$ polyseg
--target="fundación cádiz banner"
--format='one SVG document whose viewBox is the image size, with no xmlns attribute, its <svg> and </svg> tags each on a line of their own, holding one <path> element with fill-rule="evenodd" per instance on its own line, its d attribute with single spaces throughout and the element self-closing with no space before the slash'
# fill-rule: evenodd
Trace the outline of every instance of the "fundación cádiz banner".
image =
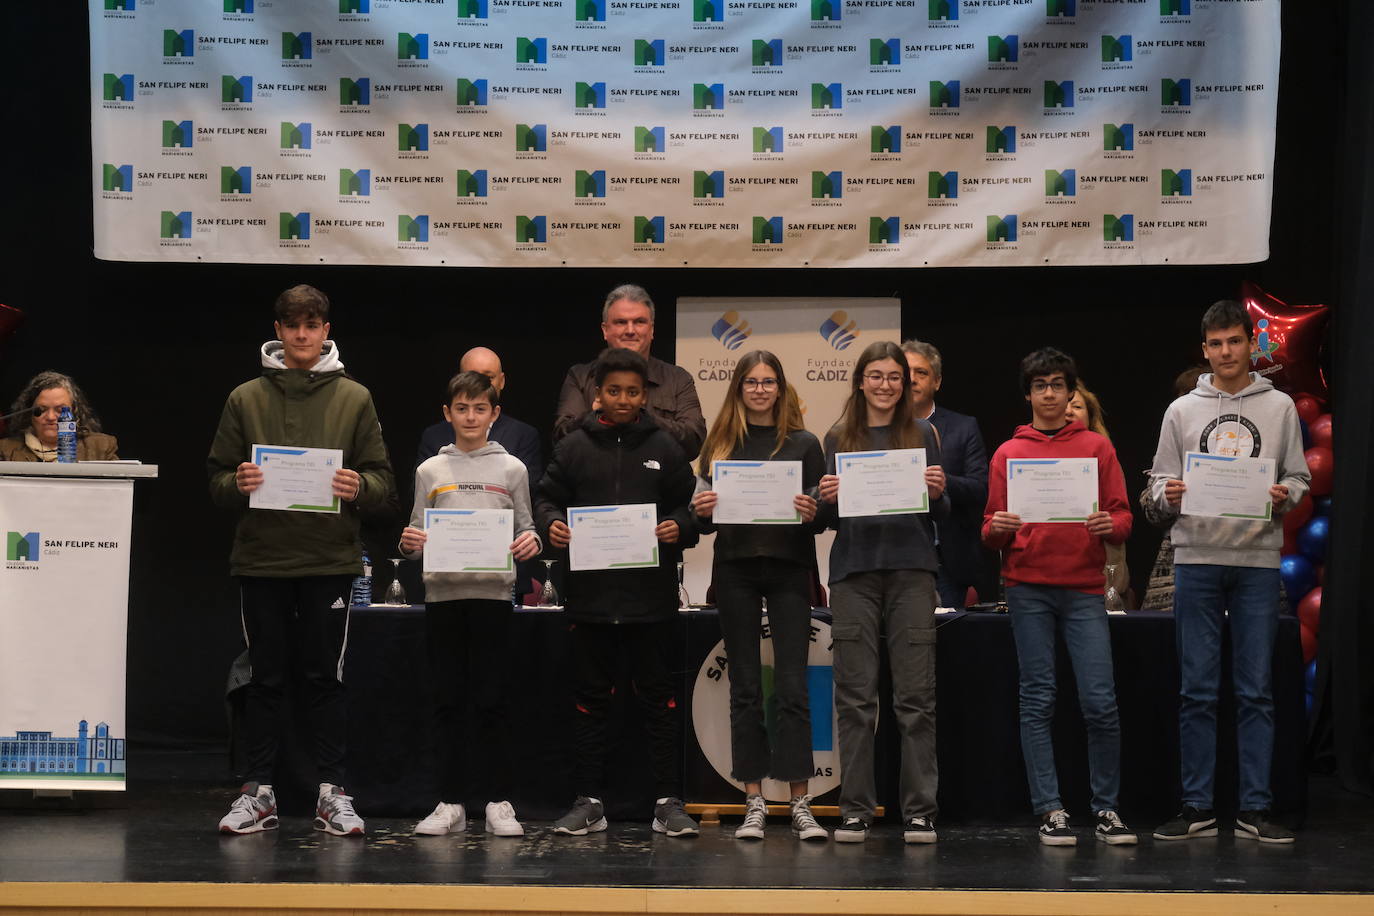
<svg viewBox="0 0 1374 916">
<path fill-rule="evenodd" d="M 884 267 L 1244 263 L 1267 258 L 1279 51 L 1279 0 L 89 0 L 95 254 L 105 259 L 297 263 L 516 266 Z"/>
</svg>

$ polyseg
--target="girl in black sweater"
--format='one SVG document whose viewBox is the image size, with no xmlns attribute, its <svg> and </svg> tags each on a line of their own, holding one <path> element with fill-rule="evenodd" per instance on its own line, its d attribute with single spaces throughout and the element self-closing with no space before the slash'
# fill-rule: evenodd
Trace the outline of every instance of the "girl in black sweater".
<svg viewBox="0 0 1374 916">
<path fill-rule="evenodd" d="M 813 767 L 807 675 L 810 628 L 810 573 L 813 567 L 816 501 L 812 495 L 825 467 L 818 438 L 805 430 L 797 394 L 787 383 L 781 362 L 769 351 L 753 351 L 740 358 L 733 373 L 730 390 L 703 445 L 698 464 L 699 478 L 691 508 L 699 531 L 715 533 L 713 580 L 722 632 L 729 661 L 732 777 L 746 785 L 746 814 L 736 838 L 762 839 L 766 813 L 761 781 L 767 776 L 790 785 L 793 832 L 802 839 L 826 839 L 828 835 L 811 814 L 808 783 Z M 794 497 L 797 524 L 714 524 L 717 494 L 711 487 L 716 462 L 725 460 L 781 460 L 801 462 L 800 492 Z M 774 650 L 774 692 L 776 723 L 771 747 L 765 722 L 760 653 L 764 601 Z"/>
</svg>

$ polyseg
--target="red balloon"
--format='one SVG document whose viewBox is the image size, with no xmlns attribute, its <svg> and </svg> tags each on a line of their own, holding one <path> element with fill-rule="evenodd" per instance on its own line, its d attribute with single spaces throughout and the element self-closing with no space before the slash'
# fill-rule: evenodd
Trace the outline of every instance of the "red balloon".
<svg viewBox="0 0 1374 916">
<path fill-rule="evenodd" d="M 1313 634 L 1319 633 L 1319 619 L 1322 596 L 1322 587 L 1318 586 L 1309 591 L 1297 604 L 1297 615 L 1303 628 L 1311 630 Z"/>
<path fill-rule="evenodd" d="M 1295 535 L 1312 516 L 1314 509 L 1314 500 L 1310 493 L 1305 495 L 1298 505 L 1283 516 L 1283 525 L 1286 537 L 1291 534 Z"/>
<path fill-rule="evenodd" d="M 1319 353 L 1326 324 L 1330 316 L 1330 309 L 1324 304 L 1289 305 L 1270 295 L 1257 285 L 1247 281 L 1242 286 L 1242 298 L 1254 326 L 1256 342 L 1251 354 L 1251 369 L 1268 378 L 1281 390 L 1294 394 L 1307 394 L 1322 400 L 1328 398 L 1328 386 L 1320 365 Z"/>
<path fill-rule="evenodd" d="M 1318 641 L 1316 633 L 1305 626 L 1300 626 L 1300 635 L 1302 647 L 1304 665 L 1308 664 L 1315 658 L 1317 653 Z"/>
<path fill-rule="evenodd" d="M 1294 397 L 1295 408 L 1301 420 L 1309 424 L 1309 433 L 1311 424 L 1321 415 L 1321 404 L 1314 398 L 1307 396 Z"/>
<path fill-rule="evenodd" d="M 1313 447 L 1333 448 L 1332 435 L 1332 417 L 1330 413 L 1325 413 L 1312 420 L 1307 421 L 1309 425 L 1309 432 Z"/>
<path fill-rule="evenodd" d="M 1328 447 L 1314 447 L 1305 451 L 1305 457 L 1311 476 L 1311 483 L 1310 494 L 1315 497 L 1325 496 L 1331 493 L 1334 459 L 1332 450 Z"/>
</svg>

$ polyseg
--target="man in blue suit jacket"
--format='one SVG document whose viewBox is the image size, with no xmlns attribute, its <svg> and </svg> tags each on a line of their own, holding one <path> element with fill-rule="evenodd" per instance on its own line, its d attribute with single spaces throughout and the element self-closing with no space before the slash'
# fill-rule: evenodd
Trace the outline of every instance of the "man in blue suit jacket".
<svg viewBox="0 0 1374 916">
<path fill-rule="evenodd" d="M 951 506 L 949 518 L 937 526 L 938 548 L 941 564 L 936 580 L 941 606 L 964 607 L 969 587 L 977 589 L 982 597 L 993 598 L 988 573 L 990 565 L 979 537 L 987 496 L 988 458 L 976 419 L 935 405 L 934 397 L 942 381 L 942 360 L 938 349 L 928 343 L 912 339 L 902 345 L 909 366 L 914 416 L 928 419 L 939 433 L 943 464 Z"/>
<path fill-rule="evenodd" d="M 532 493 L 544 470 L 539 436 L 534 427 L 516 419 L 504 410 L 489 430 L 489 438 L 501 444 L 506 451 L 520 460 L 526 466 Z M 477 371 L 489 377 L 498 394 L 504 389 L 505 379 L 499 355 L 485 347 L 476 347 L 466 352 L 461 358 L 458 371 Z M 416 467 L 435 454 L 445 445 L 454 445 L 454 434 L 451 424 L 441 421 L 423 430 L 417 453 Z"/>
</svg>

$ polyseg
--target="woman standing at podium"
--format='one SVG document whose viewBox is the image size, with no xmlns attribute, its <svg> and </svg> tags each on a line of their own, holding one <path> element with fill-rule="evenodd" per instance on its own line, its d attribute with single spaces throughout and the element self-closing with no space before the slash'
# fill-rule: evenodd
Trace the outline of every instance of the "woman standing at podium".
<svg viewBox="0 0 1374 916">
<path fill-rule="evenodd" d="M 49 370 L 36 375 L 29 381 L 11 406 L 9 414 L 13 427 L 8 436 L 0 441 L 0 461 L 52 462 L 57 460 L 58 444 L 58 420 L 63 407 L 70 409 L 77 424 L 77 461 L 117 460 L 115 437 L 102 433 L 99 419 L 72 378 L 62 373 Z"/>
<path fill-rule="evenodd" d="M 742 355 L 734 370 L 730 388 L 702 448 L 698 463 L 698 489 L 690 505 L 699 531 L 716 533 L 712 574 L 721 629 L 729 662 L 732 777 L 746 785 L 746 815 L 735 837 L 762 840 L 767 810 L 761 784 L 765 775 L 790 784 L 792 830 L 800 839 L 826 839 L 827 833 L 812 816 L 808 784 L 813 768 L 807 669 L 811 622 L 810 574 L 813 567 L 816 500 L 805 492 L 817 486 L 825 464 L 818 439 L 805 429 L 798 397 L 786 380 L 781 362 L 771 352 L 759 350 Z M 793 504 L 801 523 L 794 525 L 716 524 L 713 519 L 718 497 L 712 487 L 713 461 L 801 461 L 801 480 Z M 765 722 L 760 653 L 761 628 L 765 602 L 774 655 L 774 693 L 777 715 L 772 744 Z"/>
</svg>

